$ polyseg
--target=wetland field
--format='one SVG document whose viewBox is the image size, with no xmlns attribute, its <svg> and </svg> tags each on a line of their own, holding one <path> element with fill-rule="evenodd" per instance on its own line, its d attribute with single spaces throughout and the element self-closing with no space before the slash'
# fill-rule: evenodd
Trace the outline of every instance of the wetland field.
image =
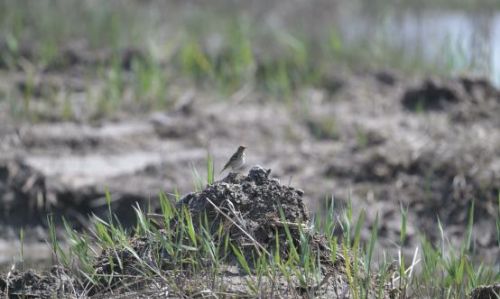
<svg viewBox="0 0 500 299">
<path fill-rule="evenodd" d="M 0 0 L 0 298 L 500 298 L 500 5 L 496 1 L 292 0 L 253 1 L 53 0 Z M 239 173 L 219 171 L 239 145 L 246 145 L 247 164 Z"/>
</svg>

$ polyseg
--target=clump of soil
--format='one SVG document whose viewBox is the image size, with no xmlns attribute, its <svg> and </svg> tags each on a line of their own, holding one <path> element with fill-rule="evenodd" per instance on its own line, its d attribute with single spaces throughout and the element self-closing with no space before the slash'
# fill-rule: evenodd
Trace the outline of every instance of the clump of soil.
<svg viewBox="0 0 500 299">
<path fill-rule="evenodd" d="M 500 283 L 495 284 L 487 286 L 482 286 L 475 289 L 473 291 L 470 296 L 471 299 L 492 299 L 497 298 L 500 293 Z"/>
<path fill-rule="evenodd" d="M 249 247 L 245 255 L 250 260 L 255 249 L 264 249 L 268 252 L 275 249 L 276 241 L 276 233 L 278 233 L 281 243 L 280 249 L 285 251 L 280 253 L 286 257 L 289 246 L 286 234 L 284 229 L 285 225 L 289 225 L 293 241 L 295 246 L 300 245 L 299 227 L 308 225 L 308 214 L 302 198 L 303 192 L 292 187 L 281 185 L 278 179 L 269 178 L 270 171 L 259 167 L 254 167 L 249 171 L 248 176 L 231 173 L 222 181 L 211 185 L 199 193 L 191 193 L 180 200 L 178 207 L 187 206 L 194 217 L 202 217 L 206 214 L 211 225 L 215 232 L 221 224 L 226 227 L 232 240 L 241 248 Z"/>
<path fill-rule="evenodd" d="M 160 233 L 166 235 L 176 232 L 176 228 L 182 221 L 183 210 L 187 208 L 191 214 L 196 233 L 201 234 L 207 229 L 215 244 L 221 241 L 218 232 L 221 228 L 228 237 L 230 243 L 239 248 L 251 267 L 256 258 L 262 255 L 274 256 L 278 242 L 280 258 L 286 259 L 292 246 L 301 254 L 300 249 L 305 248 L 303 242 L 308 242 L 313 255 L 320 257 L 321 269 L 324 275 L 323 292 L 339 291 L 333 287 L 345 282 L 342 272 L 344 260 L 340 255 L 332 258 L 324 237 L 312 233 L 308 230 L 309 218 L 302 197 L 304 191 L 280 184 L 279 180 L 269 177 L 270 171 L 257 166 L 251 169 L 247 176 L 232 172 L 222 180 L 209 185 L 204 190 L 187 194 L 175 204 L 179 215 L 171 221 L 169 229 L 160 229 Z M 189 273 L 187 279 L 192 279 L 196 273 L 188 271 L 184 263 L 174 260 L 158 242 L 157 238 L 140 237 L 134 239 L 131 247 L 147 264 L 156 265 L 160 264 L 152 258 L 159 252 L 162 257 L 161 268 L 172 271 L 184 269 Z M 105 252 L 99 257 L 95 267 L 99 275 L 123 274 L 129 276 L 140 275 L 137 259 L 127 248 L 117 253 L 113 251 Z M 220 258 L 227 267 L 240 267 L 234 251 L 220 252 Z M 123 268 L 119 269 L 116 255 L 122 259 Z M 233 274 L 239 277 L 245 275 L 241 270 Z M 304 288 L 314 288 L 315 286 L 297 286 L 297 290 Z M 330 280 L 337 283 L 326 283 Z M 175 238 L 183 238 L 178 234 Z M 214 266 L 207 263 L 207 267 Z"/>
<path fill-rule="evenodd" d="M 432 78 L 425 79 L 419 86 L 407 89 L 402 96 L 401 102 L 406 109 L 412 111 L 449 111 L 451 120 L 458 122 L 470 122 L 488 118 L 495 119 L 499 111 L 500 92 L 493 86 L 489 80 L 481 78 L 462 77 L 457 79 L 440 80 Z"/>
<path fill-rule="evenodd" d="M 5 278 L 0 278 L 0 296 L 7 298 L 59 298 L 72 296 L 77 296 L 77 292 L 81 292 L 81 289 L 78 287 L 75 279 L 69 271 L 59 266 L 54 266 L 51 270 L 46 272 L 42 275 L 38 274 L 33 270 L 29 270 L 25 272 L 19 272 L 15 271 L 9 272 Z"/>
<path fill-rule="evenodd" d="M 455 88 L 444 85 L 442 83 L 431 80 L 425 80 L 420 87 L 412 89 L 408 89 L 403 96 L 402 103 L 406 108 L 413 111 L 420 110 L 426 111 L 427 110 L 444 110 L 449 105 L 456 103 L 461 99 Z"/>
</svg>

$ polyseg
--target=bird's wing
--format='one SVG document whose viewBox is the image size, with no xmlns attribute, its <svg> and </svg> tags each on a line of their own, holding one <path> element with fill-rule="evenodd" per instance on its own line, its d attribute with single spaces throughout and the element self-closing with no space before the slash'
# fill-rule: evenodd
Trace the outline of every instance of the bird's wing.
<svg viewBox="0 0 500 299">
<path fill-rule="evenodd" d="M 229 160 L 225 165 L 221 171 L 220 173 L 224 172 L 229 166 L 231 162 L 231 160 Z"/>
<path fill-rule="evenodd" d="M 235 155 L 234 153 L 228 161 L 223 168 L 220 173 L 221 173 L 228 168 L 231 164 L 237 157 L 237 153 L 235 153 Z"/>
</svg>

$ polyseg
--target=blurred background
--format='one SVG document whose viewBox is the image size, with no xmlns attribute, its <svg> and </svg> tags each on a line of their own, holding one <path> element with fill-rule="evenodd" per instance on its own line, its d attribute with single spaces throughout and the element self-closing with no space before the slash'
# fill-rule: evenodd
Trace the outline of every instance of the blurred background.
<svg viewBox="0 0 500 299">
<path fill-rule="evenodd" d="M 77 229 L 84 229 L 92 214 L 105 218 L 108 211 L 106 193 L 110 194 L 111 207 L 123 223 L 131 226 L 136 219 L 131 205 L 156 206 L 159 191 L 173 198 L 203 187 L 207 174 L 207 163 L 213 159 L 217 180 L 224 177 L 217 172 L 241 143 L 247 146 L 248 164 L 271 168 L 274 176 L 304 191 L 310 212 L 319 217 L 330 208 L 339 215 L 351 203 L 355 214 L 367 212 L 363 237 L 367 239 L 378 214 L 379 251 L 396 252 L 401 247 L 409 257 L 421 241 L 441 242 L 440 223 L 452 245 L 463 241 L 468 221 L 472 218 L 474 258 L 499 265 L 500 131 L 500 2 L 493 0 L 427 0 L 413 1 L 379 0 L 250 1 L 46 0 L 30 1 L 0 0 L 0 264 L 8 265 L 19 258 L 20 241 L 24 242 L 24 257 L 38 267 L 48 262 L 51 253 L 46 243 L 48 214 L 60 227 L 62 215 Z M 403 243 L 397 245 L 402 228 L 408 234 Z M 401 228 L 402 217 L 408 218 L 408 227 Z"/>
</svg>

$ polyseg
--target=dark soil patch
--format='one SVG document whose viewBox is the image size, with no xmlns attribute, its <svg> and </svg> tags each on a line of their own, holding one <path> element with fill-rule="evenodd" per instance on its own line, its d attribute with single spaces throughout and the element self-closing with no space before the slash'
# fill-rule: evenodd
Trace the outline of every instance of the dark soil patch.
<svg viewBox="0 0 500 299">
<path fill-rule="evenodd" d="M 41 275 L 32 270 L 29 270 L 25 272 L 16 272 L 18 271 L 9 272 L 6 277 L 0 278 L 0 293 L 3 297 L 8 298 L 64 298 L 76 296 L 81 290 L 76 281 L 70 272 L 61 267 L 55 266 L 49 271 Z"/>
<path fill-rule="evenodd" d="M 496 285 L 482 286 L 477 288 L 471 293 L 470 298 L 473 299 L 494 299 L 499 297 L 500 295 L 500 284 L 494 284 Z"/>
<path fill-rule="evenodd" d="M 140 49 L 131 47 L 119 49 L 93 49 L 86 43 L 79 40 L 75 40 L 57 49 L 57 53 L 54 54 L 51 60 L 47 61 L 45 66 L 44 71 L 59 71 L 78 66 L 93 67 L 98 67 L 104 65 L 110 65 L 114 63 L 126 70 L 130 70 L 134 61 L 139 61 L 144 62 L 147 58 L 145 53 Z M 24 59 L 28 61 L 36 61 L 40 52 L 41 44 L 30 41 L 24 41 L 20 43 L 17 50 L 13 52 L 8 46 L 6 40 L 0 37 L 0 49 L 5 55 L 0 55 L 0 68 L 15 67 L 22 68 L 21 65 L 14 64 Z"/>
<path fill-rule="evenodd" d="M 454 121 L 464 123 L 469 123 L 486 118 L 497 119 L 493 121 L 498 125 L 499 124 L 497 116 L 499 112 L 500 92 L 487 80 L 483 78 L 479 78 L 461 77 L 462 78 L 444 80 L 432 79 L 428 79 L 423 81 L 419 87 L 407 89 L 403 95 L 401 102 L 406 109 L 412 111 L 440 111 L 447 110 L 450 114 L 450 118 Z"/>
<path fill-rule="evenodd" d="M 385 85 L 389 86 L 393 86 L 397 84 L 398 83 L 398 79 L 396 75 L 393 73 L 389 71 L 380 71 L 375 73 L 375 79 L 379 82 Z"/>
<path fill-rule="evenodd" d="M 232 239 L 240 248 L 249 248 L 245 255 L 249 261 L 254 254 L 263 254 L 262 249 L 270 252 L 275 250 L 276 234 L 280 237 L 281 255 L 286 258 L 289 246 L 284 227 L 288 223 L 295 247 L 300 247 L 299 227 L 307 225 L 309 218 L 302 198 L 303 192 L 280 184 L 279 180 L 269 178 L 270 169 L 267 171 L 259 167 L 253 167 L 247 177 L 232 173 L 221 182 L 211 185 L 200 193 L 190 193 L 179 202 L 179 207 L 186 205 L 195 217 L 202 217 L 206 213 L 214 234 L 221 224 L 230 225 L 229 233 Z M 222 215 L 228 215 L 235 223 L 226 223 L 230 220 Z M 248 247 L 243 244 L 254 244 Z M 279 215 L 281 210 L 284 215 Z M 242 233 L 247 231 L 249 235 Z"/>
<path fill-rule="evenodd" d="M 457 103 L 460 99 L 454 88 L 450 88 L 447 86 L 442 86 L 440 83 L 430 80 L 424 82 L 421 86 L 414 89 L 407 90 L 403 96 L 402 103 L 407 109 L 414 111 L 420 110 L 424 111 L 429 110 L 445 110 L 449 105 Z"/>
</svg>

